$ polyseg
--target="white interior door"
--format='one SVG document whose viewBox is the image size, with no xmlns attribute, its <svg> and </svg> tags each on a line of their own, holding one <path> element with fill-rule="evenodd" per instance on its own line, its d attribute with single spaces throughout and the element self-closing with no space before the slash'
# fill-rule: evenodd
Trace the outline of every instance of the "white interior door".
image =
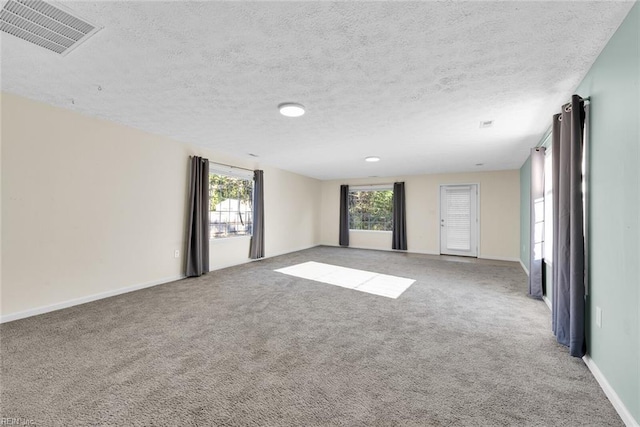
<svg viewBox="0 0 640 427">
<path fill-rule="evenodd" d="M 478 217 L 477 213 L 478 187 L 476 183 L 468 185 L 447 185 L 441 186 L 440 201 L 440 253 L 445 254 L 477 257 Z"/>
</svg>

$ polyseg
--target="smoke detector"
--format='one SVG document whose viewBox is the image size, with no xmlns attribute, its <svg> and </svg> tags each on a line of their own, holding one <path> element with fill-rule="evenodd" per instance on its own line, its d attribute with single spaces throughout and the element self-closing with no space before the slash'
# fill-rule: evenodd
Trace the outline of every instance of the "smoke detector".
<svg viewBox="0 0 640 427">
<path fill-rule="evenodd" d="M 69 9 L 61 5 L 40 0 L 7 0 L 0 12 L 0 30 L 31 43 L 64 56 L 81 44 L 102 28 L 85 20 Z"/>
</svg>

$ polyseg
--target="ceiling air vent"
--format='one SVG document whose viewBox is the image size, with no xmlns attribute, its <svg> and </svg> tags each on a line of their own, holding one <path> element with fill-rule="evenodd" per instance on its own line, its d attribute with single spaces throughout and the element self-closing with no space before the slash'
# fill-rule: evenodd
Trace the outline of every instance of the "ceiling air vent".
<svg viewBox="0 0 640 427">
<path fill-rule="evenodd" d="M 101 28 L 80 18 L 67 8 L 40 0 L 7 0 L 0 12 L 0 30 L 19 38 L 59 54 L 65 55 L 96 33 Z"/>
</svg>

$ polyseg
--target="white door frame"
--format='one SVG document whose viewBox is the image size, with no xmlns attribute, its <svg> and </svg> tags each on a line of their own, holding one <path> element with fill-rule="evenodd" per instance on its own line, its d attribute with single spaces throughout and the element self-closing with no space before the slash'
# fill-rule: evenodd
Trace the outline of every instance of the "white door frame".
<svg viewBox="0 0 640 427">
<path fill-rule="evenodd" d="M 475 185 L 477 189 L 476 206 L 476 215 L 477 219 L 476 234 L 476 242 L 477 246 L 476 255 L 477 259 L 481 257 L 480 232 L 481 219 L 480 210 L 481 187 L 479 182 L 465 182 L 461 183 L 439 184 L 437 200 L 438 220 L 437 226 L 438 228 L 438 254 L 442 255 L 441 250 L 442 228 L 441 224 L 442 220 L 441 197 L 442 193 L 442 187 L 455 186 L 468 186 Z"/>
</svg>

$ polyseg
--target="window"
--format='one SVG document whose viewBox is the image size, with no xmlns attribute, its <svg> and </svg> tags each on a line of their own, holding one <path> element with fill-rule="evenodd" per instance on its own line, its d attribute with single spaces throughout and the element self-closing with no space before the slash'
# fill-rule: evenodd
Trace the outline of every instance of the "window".
<svg viewBox="0 0 640 427">
<path fill-rule="evenodd" d="M 351 187 L 349 193 L 349 229 L 354 230 L 392 231 L 392 217 L 393 191 L 390 186 L 371 186 L 369 187 Z"/>
<path fill-rule="evenodd" d="M 552 173 L 553 163 L 552 146 L 548 145 L 545 156 L 544 196 L 544 260 L 548 263 L 552 264 L 553 254 L 553 182 Z M 583 216 L 583 232 L 585 236 L 587 235 L 586 224 L 587 224 L 586 217 L 587 210 L 586 199 L 586 146 L 583 149 L 581 162 L 582 180 L 581 188 L 582 192 Z"/>
<path fill-rule="evenodd" d="M 545 156 L 544 181 L 544 258 L 547 263 L 552 263 L 553 237 L 553 206 L 552 155 L 552 150 L 550 145 L 546 150 Z"/>
<path fill-rule="evenodd" d="M 213 239 L 237 236 L 251 235 L 253 219 L 253 175 L 251 171 L 247 171 L 216 164 L 210 164 L 209 185 L 210 204 L 209 208 L 210 238 Z"/>
</svg>

